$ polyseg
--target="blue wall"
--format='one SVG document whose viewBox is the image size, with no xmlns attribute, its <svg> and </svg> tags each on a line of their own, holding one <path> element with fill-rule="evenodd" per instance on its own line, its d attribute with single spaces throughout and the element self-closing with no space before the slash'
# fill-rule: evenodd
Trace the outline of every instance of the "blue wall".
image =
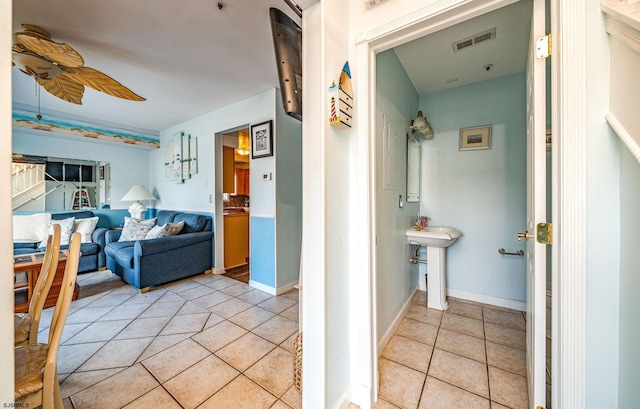
<svg viewBox="0 0 640 409">
<path fill-rule="evenodd" d="M 499 255 L 497 248 L 505 248 L 509 253 L 525 248 L 525 243 L 517 241 L 516 234 L 526 229 L 526 103 L 525 74 L 521 73 L 420 97 L 420 107 L 432 126 L 436 138 L 422 142 L 421 214 L 431 217 L 431 224 L 457 227 L 464 233 L 457 243 L 447 249 L 447 286 L 450 290 L 520 302 L 524 302 L 526 297 L 526 273 L 524 257 Z M 459 151 L 459 130 L 463 128 L 492 125 L 491 150 Z"/>
</svg>

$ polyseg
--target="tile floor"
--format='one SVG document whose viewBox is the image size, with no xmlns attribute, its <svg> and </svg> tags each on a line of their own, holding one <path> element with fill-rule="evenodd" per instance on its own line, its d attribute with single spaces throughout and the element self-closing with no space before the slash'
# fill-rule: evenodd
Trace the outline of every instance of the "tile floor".
<svg viewBox="0 0 640 409">
<path fill-rule="evenodd" d="M 293 386 L 293 344 L 298 328 L 298 295 L 296 290 L 274 297 L 235 280 L 220 275 L 201 275 L 167 285 L 142 295 L 108 271 L 79 275 L 80 299 L 72 303 L 59 352 L 59 374 L 65 408 L 93 409 L 148 407 L 159 408 L 250 408 L 301 409 L 301 396 Z M 528 407 L 525 363 L 525 323 L 523 313 L 449 298 L 450 309 L 445 313 L 426 308 L 426 293 L 417 291 L 409 310 L 379 358 L 380 396 L 376 408 L 447 409 L 457 408 L 518 409 Z M 51 309 L 46 309 L 41 323 L 50 321 Z M 47 337 L 48 328 L 41 327 L 40 339 Z"/>
<path fill-rule="evenodd" d="M 426 308 L 426 293 L 417 291 L 408 312 L 384 349 L 379 359 L 379 399 L 375 409 L 401 408 L 406 409 L 526 409 L 528 405 L 525 347 L 525 319 L 522 312 L 449 298 L 449 310 L 443 312 Z"/>
</svg>

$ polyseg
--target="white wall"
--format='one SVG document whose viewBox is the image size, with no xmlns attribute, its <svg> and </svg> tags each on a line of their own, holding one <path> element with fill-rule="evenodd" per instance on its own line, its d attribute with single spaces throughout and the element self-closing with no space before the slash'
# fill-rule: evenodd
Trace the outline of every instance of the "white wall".
<svg viewBox="0 0 640 409">
<path fill-rule="evenodd" d="M 61 135 L 49 132 L 28 130 L 23 128 L 13 128 L 13 152 L 18 153 L 74 159 L 79 159 L 111 163 L 111 209 L 128 209 L 132 202 L 120 202 L 120 200 L 133 184 L 141 184 L 147 186 L 153 194 L 153 188 L 150 184 L 149 165 L 149 155 L 150 151 L 148 148 L 134 147 L 120 143 L 101 142 L 86 138 Z M 154 206 L 152 201 L 150 207 Z"/>
<path fill-rule="evenodd" d="M 422 192 L 420 214 L 431 217 L 431 225 L 452 226 L 462 231 L 463 235 L 455 244 L 447 249 L 447 287 L 451 290 L 524 303 L 526 296 L 526 278 L 525 257 L 500 255 L 497 251 L 501 247 L 507 251 L 526 250 L 524 243 L 517 240 L 517 233 L 526 230 L 526 90 L 524 72 L 420 97 L 420 107 L 434 129 L 435 139 L 422 142 L 423 151 L 428 151 L 430 155 L 423 154 Z M 484 125 L 492 125 L 491 150 L 459 151 L 459 129 Z"/>
</svg>

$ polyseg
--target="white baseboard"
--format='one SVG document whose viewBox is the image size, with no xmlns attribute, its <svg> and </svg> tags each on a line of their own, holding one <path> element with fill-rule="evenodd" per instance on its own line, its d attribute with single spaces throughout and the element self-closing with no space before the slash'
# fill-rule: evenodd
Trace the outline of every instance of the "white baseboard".
<svg viewBox="0 0 640 409">
<path fill-rule="evenodd" d="M 517 301 L 468 292 L 452 289 L 447 288 L 447 295 L 453 297 L 466 300 L 478 302 L 482 303 L 511 309 L 521 311 L 526 311 L 526 303 L 524 302 Z"/>
<path fill-rule="evenodd" d="M 407 300 L 391 324 L 387 329 L 378 343 L 377 357 L 379 357 L 388 342 L 397 329 L 408 310 L 411 305 L 414 296 L 419 287 L 416 287 L 411 293 Z"/>
<path fill-rule="evenodd" d="M 371 409 L 372 405 L 372 398 L 371 396 L 372 392 L 370 387 L 366 387 L 363 385 L 351 385 L 351 403 L 352 403 L 358 406 L 362 409 Z"/>
<path fill-rule="evenodd" d="M 334 409 L 348 409 L 349 406 L 351 402 L 351 394 L 350 387 L 348 387 L 334 406 Z"/>
<path fill-rule="evenodd" d="M 217 267 L 213 269 L 213 274 L 219 275 L 220 274 L 224 274 L 225 272 L 225 268 L 223 267 Z"/>
<path fill-rule="evenodd" d="M 268 293 L 272 295 L 280 295 L 294 288 L 298 285 L 298 280 L 278 288 L 275 288 L 258 282 L 251 279 L 248 284 L 252 287 L 257 289 Z"/>
</svg>

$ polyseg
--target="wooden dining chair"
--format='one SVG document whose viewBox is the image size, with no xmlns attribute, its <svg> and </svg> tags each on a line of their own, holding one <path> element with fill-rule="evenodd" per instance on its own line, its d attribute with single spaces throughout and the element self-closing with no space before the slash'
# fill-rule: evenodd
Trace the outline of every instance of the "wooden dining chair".
<svg viewBox="0 0 640 409">
<path fill-rule="evenodd" d="M 44 409 L 64 409 L 59 384 L 57 370 L 57 355 L 63 330 L 75 288 L 80 253 L 81 235 L 77 232 L 72 235 L 62 283 L 55 307 L 49 332 L 48 343 L 44 344 L 28 344 L 14 348 L 15 360 L 15 403 L 21 407 L 35 407 L 40 406 Z"/>
<path fill-rule="evenodd" d="M 44 305 L 55 277 L 58 266 L 60 247 L 61 229 L 59 224 L 53 224 L 53 233 L 48 236 L 46 249 L 41 268 L 29 302 L 29 308 L 27 312 L 14 314 L 14 346 L 37 343 L 37 339 L 40 320 Z"/>
</svg>

